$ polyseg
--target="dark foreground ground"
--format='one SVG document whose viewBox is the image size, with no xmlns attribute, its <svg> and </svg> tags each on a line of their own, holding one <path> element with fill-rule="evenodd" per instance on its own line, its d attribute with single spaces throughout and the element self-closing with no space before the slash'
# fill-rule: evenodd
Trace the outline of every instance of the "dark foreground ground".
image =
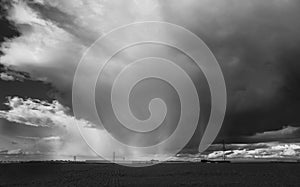
<svg viewBox="0 0 300 187">
<path fill-rule="evenodd" d="M 9 164 L 0 164 L 0 186 L 300 186 L 300 163 L 214 163 L 183 163 L 161 164 L 144 168 L 136 168 L 124 167 L 112 164 L 104 164 L 46 163 L 13 163 Z"/>
</svg>

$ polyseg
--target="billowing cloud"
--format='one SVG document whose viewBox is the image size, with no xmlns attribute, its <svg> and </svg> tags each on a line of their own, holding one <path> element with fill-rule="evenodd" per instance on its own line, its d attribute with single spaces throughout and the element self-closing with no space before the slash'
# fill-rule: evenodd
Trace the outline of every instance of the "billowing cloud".
<svg viewBox="0 0 300 187">
<path fill-rule="evenodd" d="M 90 133 L 97 136 L 97 132 L 102 130 L 95 129 L 92 124 L 84 120 L 78 120 L 74 117 L 68 114 L 68 108 L 63 106 L 57 101 L 49 103 L 35 99 L 29 99 L 25 100 L 17 97 L 9 98 L 7 104 L 11 108 L 7 111 L 0 111 L 0 118 L 4 118 L 8 121 L 23 125 L 43 128 L 44 131 L 47 131 L 54 136 L 42 136 L 42 133 L 38 136 L 32 137 L 17 136 L 9 138 L 21 143 L 20 145 L 23 151 L 29 153 L 49 153 L 57 155 L 65 154 L 66 155 L 95 155 L 86 144 L 82 138 L 77 128 L 77 125 L 82 126 L 94 132 Z M 6 150 L 12 147 L 6 143 Z M 25 146 L 23 143 L 27 142 Z"/>
<path fill-rule="evenodd" d="M 0 73 L 0 79 L 7 81 L 11 81 L 15 80 L 14 77 L 5 73 Z"/>
<path fill-rule="evenodd" d="M 214 151 L 206 155 L 206 158 L 211 159 L 220 159 L 222 158 L 224 153 L 225 153 L 227 159 L 291 159 L 295 160 L 300 154 L 300 144 L 298 143 L 288 143 L 290 144 L 274 142 L 272 143 L 268 143 L 250 144 L 245 147 L 244 145 L 239 146 L 238 144 L 235 145 L 235 149 L 227 149 L 225 152 L 221 151 Z M 261 146 L 264 145 L 264 147 L 260 147 L 256 148 L 257 146 Z"/>
<path fill-rule="evenodd" d="M 183 2 L 163 1 L 132 1 L 78 0 L 70 2 L 66 0 L 46 1 L 42 0 L 30 1 L 15 0 L 6 2 L 11 5 L 7 7 L 7 19 L 20 31 L 20 36 L 5 40 L 1 45 L 1 50 L 3 54 L 0 58 L 0 63 L 8 67 L 11 66 L 18 71 L 27 71 L 34 80 L 40 80 L 50 83 L 59 90 L 58 103 L 49 103 L 52 107 L 61 102 L 62 107 L 51 113 L 41 101 L 29 100 L 22 100 L 20 105 L 13 106 L 13 98 L 8 104 L 10 111 L 1 111 L 1 117 L 10 121 L 38 127 L 50 127 L 77 121 L 70 113 L 72 113 L 71 98 L 71 91 L 74 73 L 77 65 L 83 53 L 95 39 L 116 27 L 136 21 L 151 20 L 162 20 L 178 24 L 191 30 L 204 40 L 216 56 L 224 73 L 228 92 L 228 111 L 220 137 L 229 140 L 237 136 L 237 141 L 244 141 L 246 137 L 256 134 L 249 141 L 279 140 L 283 141 L 291 136 L 296 139 L 298 135 L 296 130 L 299 119 L 298 111 L 300 90 L 298 85 L 300 68 L 298 64 L 300 43 L 299 30 L 299 2 L 295 0 L 281 1 L 273 0 L 244 2 L 237 0 L 219 0 L 215 1 L 203 0 L 188 0 Z M 114 69 L 105 74 L 110 77 L 122 64 L 127 54 L 114 62 Z M 81 78 L 89 82 L 89 69 L 94 66 L 88 66 Z M 2 77 L 11 78 L 17 76 L 3 71 Z M 85 120 L 81 120 L 82 124 L 89 123 L 89 114 L 85 114 Z M 276 132 L 286 124 L 295 124 L 295 127 L 288 127 Z M 34 108 L 34 105 L 41 105 L 37 112 Z M 105 50 L 99 52 L 99 56 L 105 55 Z M 139 37 L 136 33 L 132 33 L 133 36 Z M 170 53 L 170 57 L 178 55 Z M 24 107 L 26 102 L 30 107 Z M 197 143 L 200 137 L 195 137 Z M 86 107 L 83 101 L 82 108 Z M 85 85 L 81 85 L 83 90 Z M 183 59 L 183 63 L 187 62 Z"/>
<path fill-rule="evenodd" d="M 0 111 L 0 117 L 5 119 L 9 121 L 33 126 L 52 127 L 58 124 L 58 125 L 62 126 L 68 123 L 75 123 L 75 118 L 66 114 L 69 109 L 61 105 L 58 101 L 54 101 L 51 103 L 49 103 L 35 99 L 35 100 L 30 99 L 24 100 L 22 98 L 14 97 L 12 98 L 8 98 L 8 102 L 5 104 L 11 109 L 7 111 Z M 80 123 L 85 125 L 90 128 L 92 125 L 86 121 L 80 121 Z"/>
<path fill-rule="evenodd" d="M 5 81 L 19 81 L 23 82 L 25 80 L 35 80 L 33 79 L 32 79 L 28 73 L 23 71 L 17 71 L 13 69 L 10 67 L 6 67 L 1 64 L 0 65 L 0 79 L 4 80 Z"/>
<path fill-rule="evenodd" d="M 134 1 L 130 1 L 121 3 L 118 1 L 99 1 L 95 0 L 83 1 L 79 0 L 75 2 L 71 3 L 67 1 L 37 1 L 27 2 L 20 0 L 12 2 L 9 10 L 7 19 L 13 22 L 20 32 L 21 36 L 2 43 L 1 51 L 5 54 L 0 58 L 0 62 L 8 66 L 13 66 L 18 70 L 29 72 L 33 78 L 45 80 L 50 82 L 61 91 L 63 98 L 61 101 L 71 107 L 71 89 L 74 73 L 77 65 L 83 53 L 87 48 L 93 42 L 104 33 L 116 27 L 136 21 L 151 19 L 156 18 L 158 21 L 160 18 L 156 1 L 147 1 L 147 8 L 141 4 Z M 88 69 L 93 67 L 87 67 L 86 74 L 90 73 Z M 154 7 L 149 10 L 149 6 Z"/>
<path fill-rule="evenodd" d="M 60 91 L 59 101 L 72 109 L 71 102 L 71 90 L 75 69 L 83 53 L 95 39 L 114 28 L 119 26 L 137 21 L 152 20 L 162 20 L 159 2 L 155 1 L 146 1 L 142 3 L 135 1 L 130 1 L 122 3 L 118 1 L 100 1 L 92 0 L 90 1 L 77 1 L 78 4 L 70 3 L 66 1 L 50 1 L 52 2 L 40 1 L 27 2 L 21 1 L 14 1 L 11 8 L 8 12 L 8 19 L 12 21 L 21 33 L 20 37 L 14 38 L 2 44 L 2 52 L 5 54 L 1 57 L 0 61 L 7 66 L 12 66 L 17 70 L 29 72 L 32 78 L 49 82 Z M 126 62 L 124 62 L 128 56 L 135 56 L 137 53 L 142 54 L 144 50 L 135 48 L 130 50 L 121 55 L 118 59 L 114 60 L 113 65 L 109 67 L 109 72 L 105 73 L 104 81 L 109 79 L 105 84 L 110 84 L 110 79 Z M 90 83 L 90 74 L 91 70 L 95 69 L 96 65 L 106 54 L 109 49 L 118 43 L 118 39 L 106 45 L 99 52 L 99 53 L 92 57 L 91 62 L 79 77 L 86 82 Z M 183 60 L 179 61 L 191 72 L 195 72 L 195 67 L 190 65 L 190 61 L 173 51 L 160 47 L 154 51 L 158 51 Z M 79 97 L 78 99 L 83 112 L 87 108 L 89 103 L 84 101 L 84 97 Z M 92 123 L 96 123 L 90 113 L 86 112 L 79 118 L 84 118 Z M 119 37 L 135 37 L 143 38 L 144 36 L 140 33 L 128 33 L 128 35 Z M 136 139 L 134 135 L 133 137 L 126 137 L 132 144 L 146 141 Z M 153 140 L 164 138 L 166 133 L 157 134 Z M 172 107 L 174 96 L 168 98 L 170 106 L 167 108 L 180 108 L 176 107 Z M 167 120 L 169 124 L 175 124 L 173 116 L 168 116 Z M 141 111 L 141 116 L 147 116 L 148 111 L 144 110 L 136 110 Z M 170 92 L 164 91 L 162 97 L 168 97 Z M 82 84 L 80 90 L 86 90 L 86 85 Z M 150 45 L 150 49 L 144 51 L 151 51 L 154 47 Z M 166 32 L 165 37 L 171 37 Z M 108 116 L 113 114 L 106 114 L 103 116 Z M 103 99 L 100 95 L 99 100 Z M 197 140 L 201 139 L 197 136 Z M 139 106 L 140 101 L 136 106 Z M 147 94 L 151 92 L 144 92 Z"/>
</svg>

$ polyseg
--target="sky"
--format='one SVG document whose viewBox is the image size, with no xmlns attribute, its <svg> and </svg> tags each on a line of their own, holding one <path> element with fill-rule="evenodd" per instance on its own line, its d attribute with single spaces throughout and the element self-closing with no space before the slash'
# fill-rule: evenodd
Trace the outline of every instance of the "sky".
<svg viewBox="0 0 300 187">
<path fill-rule="evenodd" d="M 51 155 L 55 158 L 64 155 L 82 155 L 95 156 L 94 152 L 88 147 L 78 132 L 76 124 L 86 127 L 93 140 L 99 138 L 99 149 L 106 154 L 111 154 L 109 147 L 113 147 L 102 126 L 97 125 L 92 116 L 87 112 L 75 117 L 72 105 L 72 84 L 76 68 L 85 50 L 98 38 L 116 27 L 139 21 L 164 21 L 180 25 L 193 32 L 205 42 L 215 56 L 220 65 L 226 83 L 227 95 L 227 110 L 222 127 L 215 141 L 216 145 L 225 140 L 228 145 L 232 145 L 232 151 L 229 155 L 243 157 L 269 155 L 276 157 L 298 156 L 300 137 L 300 117 L 298 107 L 300 103 L 299 95 L 300 67 L 299 63 L 300 37 L 299 32 L 300 4 L 298 0 L 253 0 L 249 1 L 231 0 L 188 0 L 179 2 L 154 0 L 138 1 L 77 0 L 72 2 L 65 0 L 55 0 L 51 1 L 37 0 L 27 1 L 23 0 L 1 1 L 0 42 L 0 151 L 4 154 L 36 154 Z M 106 69 L 101 79 L 105 89 L 100 89 L 97 104 L 107 110 L 106 93 L 116 75 L 125 64 L 124 59 L 136 53 L 142 54 L 147 52 L 168 54 L 168 58 L 180 59 L 179 65 L 188 72 L 196 86 L 201 104 L 201 113 L 197 130 L 181 153 L 197 155 L 197 149 L 210 114 L 210 95 L 207 82 L 202 72 L 188 59 L 172 49 L 150 45 L 143 48 L 134 48 L 118 56 Z M 146 108 L 148 101 L 158 94 L 171 109 L 166 118 L 164 131 L 143 139 L 138 135 L 129 137 L 118 135 L 123 140 L 132 145 L 147 145 L 165 138 L 173 132 L 179 109 L 178 97 L 173 88 L 158 80 L 149 80 L 146 87 L 141 86 L 136 88 L 132 106 L 134 114 L 144 120 L 149 114 Z M 81 78 L 88 81 L 92 65 L 83 70 Z M 104 56 L 111 46 L 117 45 L 118 41 L 113 42 L 97 56 Z M 211 148 L 213 152 L 208 154 L 209 158 L 218 157 L 218 151 Z M 108 110 L 103 116 L 107 122 L 113 119 Z M 159 93 L 152 93 L 156 86 L 166 87 Z M 125 151 L 124 156 L 139 156 L 139 153 L 129 153 Z M 82 99 L 82 108 L 85 109 L 86 103 Z M 135 36 L 143 38 L 137 33 L 130 33 Z"/>
</svg>

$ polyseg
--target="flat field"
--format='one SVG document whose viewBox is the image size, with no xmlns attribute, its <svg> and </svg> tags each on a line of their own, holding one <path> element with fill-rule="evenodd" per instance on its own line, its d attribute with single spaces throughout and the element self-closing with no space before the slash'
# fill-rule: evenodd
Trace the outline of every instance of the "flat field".
<svg viewBox="0 0 300 187">
<path fill-rule="evenodd" d="M 166 163 L 144 168 L 135 168 L 125 167 L 113 164 L 73 163 L 53 163 L 41 162 L 39 163 L 20 163 L 0 164 L 0 186 L 257 186 L 300 186 L 300 163 L 171 163 Z"/>
</svg>

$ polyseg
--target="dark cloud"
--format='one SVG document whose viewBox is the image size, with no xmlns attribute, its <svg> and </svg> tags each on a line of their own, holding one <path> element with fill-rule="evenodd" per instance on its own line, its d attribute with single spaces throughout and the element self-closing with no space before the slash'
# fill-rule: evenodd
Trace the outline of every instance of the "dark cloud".
<svg viewBox="0 0 300 187">
<path fill-rule="evenodd" d="M 0 72 L 1 76 L 0 77 L 2 80 L 13 81 L 17 80 L 18 81 L 24 81 L 25 79 L 30 80 L 31 80 L 29 73 L 18 71 L 14 70 L 13 68 L 7 67 L 1 64 L 0 65 Z"/>
<path fill-rule="evenodd" d="M 7 97 L 18 96 L 25 98 L 34 98 L 43 100 L 48 101 L 50 102 L 54 100 L 58 94 L 56 89 L 52 87 L 52 85 L 48 83 L 46 83 L 42 81 L 26 80 L 20 81 L 10 81 L 0 80 L 0 91 L 1 89 L 0 96 L 0 110 L 3 109 L 7 109 L 7 107 L 3 104 L 7 101 Z"/>
<path fill-rule="evenodd" d="M 275 135 L 273 138 L 256 136 L 260 133 L 277 131 L 285 126 L 292 125 L 300 128 L 300 117 L 299 113 L 300 99 L 300 66 L 299 62 L 300 40 L 299 32 L 300 28 L 300 3 L 296 0 L 281 1 L 273 0 L 255 0 L 251 1 L 225 0 L 210 1 L 206 0 L 188 0 L 183 2 L 168 1 L 160 2 L 160 12 L 163 16 L 163 20 L 181 25 L 195 33 L 205 41 L 217 58 L 222 68 L 227 86 L 228 96 L 228 108 L 222 130 L 216 142 L 220 142 L 224 139 L 228 142 L 249 142 L 277 140 L 286 141 L 292 137 L 292 141 L 298 141 L 300 137 L 299 133 L 294 133 L 279 137 Z M 42 50 L 40 54 L 42 63 L 31 62 L 27 63 L 19 62 L 17 58 L 18 71 L 1 65 L 1 73 L 13 77 L 24 76 L 21 83 L 17 81 L 11 82 L 0 80 L 0 103 L 4 102 L 7 96 L 18 96 L 35 98 L 51 102 L 55 96 L 59 98 L 60 102 L 71 107 L 71 94 L 72 80 L 76 66 L 81 56 L 79 51 L 101 34 L 90 28 L 85 28 L 82 20 L 61 7 L 48 4 L 30 3 L 29 7 L 37 13 L 39 21 L 47 21 L 47 26 L 40 26 L 36 23 L 18 24 L 19 28 L 23 33 L 23 37 L 30 38 L 29 31 L 37 30 L 41 32 L 41 40 L 49 35 L 48 29 L 53 34 L 49 38 L 54 40 L 55 45 L 47 40 L 43 41 L 48 45 L 32 44 L 36 37 L 23 41 L 14 41 L 18 44 L 24 43 Z M 201 124 L 207 122 L 209 111 L 207 84 L 203 79 L 203 75 L 199 75 L 198 80 L 193 80 L 196 84 L 198 90 L 206 105 L 200 110 L 205 116 L 200 118 Z M 18 37 L 19 33 L 13 24 L 6 19 L 2 19 L 1 24 L 1 42 L 6 38 Z M 198 145 L 203 129 L 199 128 L 187 148 L 192 149 Z M 53 85 L 29 78 L 45 76 L 60 90 L 59 94 L 53 89 Z M 106 16 L 112 20 L 117 20 L 122 14 L 115 16 Z M 125 22 L 133 20 L 132 11 Z M 20 68 L 31 73 L 29 74 L 19 72 Z M 34 22 L 36 17 L 30 17 Z M 1 12 L 6 13 L 4 8 Z M 101 15 L 96 13 L 96 17 Z M 207 91 L 202 91 L 203 87 Z"/>
<path fill-rule="evenodd" d="M 32 79 L 29 73 L 22 71 L 18 71 L 12 66 L 6 66 L 0 63 L 0 72 L 1 76 L 0 81 L 0 109 L 4 109 L 7 108 L 3 104 L 7 99 L 8 96 L 21 96 L 27 98 L 35 98 L 48 101 L 52 101 L 54 98 L 57 92 L 50 84 L 43 81 L 36 80 Z M 5 0 L 0 3 L 0 43 L 13 38 L 20 36 L 18 29 L 15 24 L 11 21 L 7 19 L 8 11 L 11 7 L 11 2 Z M 0 55 L 4 54 L 0 49 Z M 7 82 L 7 79 L 9 79 L 12 81 Z"/>
<path fill-rule="evenodd" d="M 0 3 L 0 38 L 0 43 L 1 43 L 7 39 L 10 38 L 16 37 L 20 35 L 20 34 L 17 29 L 13 23 L 6 19 L 7 13 L 8 8 L 10 7 L 10 3 L 6 1 Z M 1 54 L 2 54 L 1 50 L 0 53 Z"/>
<path fill-rule="evenodd" d="M 287 126 L 280 129 L 278 130 L 268 131 L 260 133 L 256 133 L 256 134 L 252 136 L 245 137 L 243 138 L 249 142 L 253 141 L 266 142 L 278 141 L 285 142 L 299 142 L 300 132 L 300 127 Z"/>
<path fill-rule="evenodd" d="M 204 40 L 216 56 L 220 64 L 223 71 L 227 86 L 228 94 L 228 106 L 227 113 L 222 130 L 219 136 L 219 140 L 224 139 L 239 141 L 245 141 L 239 136 L 248 135 L 252 135 L 257 132 L 261 132 L 279 129 L 286 125 L 292 124 L 300 127 L 299 107 L 299 74 L 300 68 L 299 64 L 300 36 L 298 32 L 300 28 L 300 5 L 299 1 L 294 0 L 288 1 L 256 1 L 258 0 L 243 2 L 234 0 L 230 1 L 219 0 L 214 2 L 204 1 L 189 1 L 181 4 L 168 1 L 163 8 L 165 19 L 186 27 L 194 32 Z"/>
<path fill-rule="evenodd" d="M 50 128 L 51 127 L 39 127 L 24 125 L 19 124 L 14 122 L 10 122 L 4 119 L 0 119 L 0 126 L 1 132 L 0 134 L 12 137 L 24 136 L 25 137 L 43 137 L 52 136 L 55 134 L 55 130 Z"/>
</svg>

